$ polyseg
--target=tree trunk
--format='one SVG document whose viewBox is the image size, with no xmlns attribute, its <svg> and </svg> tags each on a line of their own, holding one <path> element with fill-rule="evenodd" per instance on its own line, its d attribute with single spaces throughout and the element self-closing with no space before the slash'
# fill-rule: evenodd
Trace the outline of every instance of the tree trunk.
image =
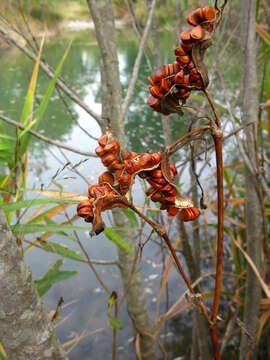
<svg viewBox="0 0 270 360">
<path fill-rule="evenodd" d="M 18 247 L 16 241 L 9 228 L 4 213 L 0 207 L 0 284 L 1 290 L 0 313 L 0 339 L 7 354 L 9 360 L 46 360 L 61 360 L 67 358 L 54 332 L 53 327 L 44 309 L 33 282 L 31 272 L 27 265 L 24 262 L 21 250 Z"/>
<path fill-rule="evenodd" d="M 243 126 L 251 122 L 256 122 L 258 111 L 256 61 L 256 0 L 242 0 L 242 37 L 243 59 Z M 259 187 L 256 179 L 246 167 L 245 172 L 245 178 L 246 222 L 247 252 L 255 264 L 259 271 L 261 271 L 261 253 L 263 233 L 263 224 L 262 209 L 260 204 Z M 249 265 L 247 265 L 247 277 L 244 308 L 244 325 L 249 334 L 254 338 L 256 338 L 261 295 L 261 288 L 258 279 Z M 256 154 L 254 144 L 254 135 L 252 126 L 245 127 L 246 143 L 248 150 L 248 155 L 251 162 L 256 165 Z M 251 349 L 251 344 L 246 332 L 242 332 L 240 352 L 240 359 L 244 360 Z M 249 359 L 255 359 L 256 355 L 255 350 L 253 350 Z"/>
<path fill-rule="evenodd" d="M 87 0 L 95 26 L 96 35 L 100 53 L 100 65 L 102 84 L 101 82 L 102 100 L 102 115 L 103 119 L 110 118 L 112 127 L 118 138 L 122 148 L 125 148 L 124 128 L 124 124 L 122 120 L 121 104 L 122 100 L 122 91 L 120 81 L 115 33 L 112 0 Z M 137 264 L 127 296 L 127 306 L 129 315 L 131 319 L 135 335 L 138 333 L 141 335 L 140 342 L 142 356 L 143 360 L 155 360 L 154 341 L 149 337 L 143 334 L 151 332 L 149 319 L 141 276 L 140 266 Z M 121 234 L 132 249 L 135 249 L 135 236 L 134 231 L 130 231 L 130 226 L 120 210 L 115 209 L 113 213 L 115 224 L 121 228 Z M 130 255 L 118 248 L 119 263 L 123 285 L 124 289 L 128 283 L 129 277 L 132 269 L 134 257 Z"/>
</svg>

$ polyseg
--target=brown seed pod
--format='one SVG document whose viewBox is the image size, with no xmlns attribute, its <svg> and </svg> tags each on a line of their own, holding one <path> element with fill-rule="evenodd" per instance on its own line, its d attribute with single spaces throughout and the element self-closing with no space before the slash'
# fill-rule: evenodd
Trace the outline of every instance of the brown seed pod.
<svg viewBox="0 0 270 360">
<path fill-rule="evenodd" d="M 161 80 L 160 89 L 165 95 L 167 92 L 169 92 L 170 88 L 168 82 L 166 78 L 164 78 Z"/>
<path fill-rule="evenodd" d="M 190 61 L 190 57 L 187 55 L 183 56 L 180 56 L 176 57 L 176 61 L 180 64 L 183 65 L 187 65 Z"/>
<path fill-rule="evenodd" d="M 173 73 L 175 74 L 180 71 L 181 68 L 180 64 L 176 61 L 174 61 L 173 66 Z"/>
<path fill-rule="evenodd" d="M 107 167 L 108 166 L 114 161 L 116 160 L 115 155 L 116 154 L 109 153 L 105 155 L 101 158 L 103 165 Z"/>
<path fill-rule="evenodd" d="M 180 70 L 175 76 L 175 83 L 178 84 L 183 84 L 184 82 L 184 70 Z"/>
<path fill-rule="evenodd" d="M 192 51 L 193 45 L 194 44 L 188 44 L 181 41 L 180 44 L 181 48 L 182 47 L 186 54 L 188 54 Z"/>
<path fill-rule="evenodd" d="M 91 201 L 88 199 L 80 202 L 77 207 L 77 214 L 78 216 L 83 218 L 86 222 L 92 222 L 94 217 L 92 201 Z"/>
<path fill-rule="evenodd" d="M 98 146 L 95 150 L 96 154 L 100 157 L 102 157 L 105 153 L 104 147 L 100 146 Z"/>
<path fill-rule="evenodd" d="M 191 30 L 189 29 L 184 29 L 186 30 L 182 31 L 180 35 L 182 43 L 186 45 L 190 45 L 190 44 L 194 43 L 194 41 L 191 37 Z"/>
<path fill-rule="evenodd" d="M 112 141 L 114 142 L 107 143 L 104 148 L 105 153 L 106 152 L 115 154 L 119 152 L 120 148 L 120 146 L 118 142 L 116 141 Z"/>
<path fill-rule="evenodd" d="M 165 75 L 164 68 L 162 67 L 163 68 L 159 68 L 157 69 L 153 78 L 154 83 L 159 83 L 161 80 Z"/>
<path fill-rule="evenodd" d="M 148 76 L 148 80 L 151 85 L 151 86 L 155 86 L 155 83 L 152 77 L 150 76 Z"/>
<path fill-rule="evenodd" d="M 194 208 L 185 208 L 180 211 L 180 219 L 185 222 L 192 221 L 196 220 L 200 215 L 200 210 L 196 208 L 192 207 Z"/>
<path fill-rule="evenodd" d="M 208 6 L 203 8 L 202 9 L 202 10 L 204 21 L 211 21 L 215 20 L 217 12 L 216 11 L 213 7 Z"/>
<path fill-rule="evenodd" d="M 204 36 L 204 30 L 202 26 L 200 25 L 198 25 L 192 29 L 190 34 L 191 38 L 197 41 L 202 40 Z"/>
<path fill-rule="evenodd" d="M 177 48 L 176 48 L 174 52 L 176 56 L 183 56 L 187 55 L 187 54 L 181 46 Z"/>
<path fill-rule="evenodd" d="M 187 19 L 186 19 L 188 23 L 189 24 L 193 26 L 197 26 L 199 24 L 204 21 L 204 17 L 203 10 L 202 8 L 198 8 L 195 10 L 190 12 L 188 15 Z"/>
<path fill-rule="evenodd" d="M 173 206 L 171 206 L 166 210 L 168 211 L 168 215 L 173 217 L 176 216 L 179 210 L 179 209 Z"/>
<path fill-rule="evenodd" d="M 153 86 L 149 88 L 150 92 L 150 94 L 154 97 L 158 99 L 162 99 L 163 95 L 163 94 L 160 90 L 158 86 Z"/>
<path fill-rule="evenodd" d="M 147 104 L 155 110 L 158 111 L 160 111 L 160 103 L 159 99 L 156 98 L 151 95 L 148 97 Z"/>
<path fill-rule="evenodd" d="M 114 177 L 112 173 L 108 171 L 107 171 L 105 172 L 104 172 L 99 176 L 98 181 L 99 185 L 103 185 L 107 183 L 111 185 L 115 184 L 114 183 Z"/>
<path fill-rule="evenodd" d="M 107 144 L 108 140 L 108 136 L 105 134 L 101 136 L 98 140 L 99 145 L 103 147 Z"/>
</svg>

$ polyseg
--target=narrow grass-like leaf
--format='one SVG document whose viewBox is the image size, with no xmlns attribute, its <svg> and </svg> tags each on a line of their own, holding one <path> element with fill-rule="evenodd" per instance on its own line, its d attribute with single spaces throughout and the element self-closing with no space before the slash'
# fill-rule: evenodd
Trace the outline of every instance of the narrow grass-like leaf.
<svg viewBox="0 0 270 360">
<path fill-rule="evenodd" d="M 78 274 L 78 272 L 74 271 L 60 271 L 60 267 L 62 266 L 63 262 L 63 260 L 58 260 L 48 272 L 40 279 L 35 281 L 35 282 L 39 296 L 41 297 L 48 292 L 49 289 L 55 284 L 62 281 L 74 276 Z"/>
<path fill-rule="evenodd" d="M 66 199 L 60 199 L 52 198 L 54 199 L 47 198 L 43 198 L 45 199 L 33 199 L 23 200 L 12 203 L 4 204 L 2 208 L 4 212 L 9 212 L 13 211 L 18 210 L 32 206 L 42 205 L 57 204 L 76 204 L 77 202 L 76 200 L 72 199 L 64 198 Z"/>
<path fill-rule="evenodd" d="M 139 226 L 137 218 L 135 212 L 128 208 L 124 208 L 126 209 L 123 209 L 123 211 L 125 215 L 131 224 L 136 228 L 140 227 Z"/>
<path fill-rule="evenodd" d="M 60 62 L 55 71 L 54 75 L 49 84 L 47 89 L 37 110 L 34 115 L 34 117 L 33 121 L 29 124 L 28 125 L 20 135 L 25 137 L 24 138 L 22 146 L 23 149 L 27 147 L 31 138 L 31 134 L 29 132 L 30 129 L 36 130 L 38 127 L 42 119 L 48 105 L 51 97 L 55 88 L 56 82 L 60 74 L 67 56 L 69 52 L 71 44 L 70 44 L 67 49 L 66 49 L 62 58 Z"/>
<path fill-rule="evenodd" d="M 104 233 L 109 240 L 111 241 L 120 248 L 125 251 L 132 255 L 134 255 L 130 247 L 127 243 L 122 237 L 115 229 L 106 227 L 108 228 L 105 228 Z"/>
<path fill-rule="evenodd" d="M 85 262 L 87 261 L 83 259 L 80 254 L 78 254 L 74 251 L 63 245 L 57 243 L 51 242 L 43 242 L 45 243 L 40 243 L 39 246 L 43 249 L 48 252 L 54 253 L 66 258 L 81 262 Z"/>
<path fill-rule="evenodd" d="M 19 224 L 15 225 L 11 225 L 11 228 L 14 234 L 14 235 L 23 234 L 27 234 L 44 232 L 48 232 L 61 233 L 64 231 L 88 231 L 89 229 L 88 227 L 72 225 L 61 224 L 57 225 L 36 224 L 35 224 Z"/>
</svg>

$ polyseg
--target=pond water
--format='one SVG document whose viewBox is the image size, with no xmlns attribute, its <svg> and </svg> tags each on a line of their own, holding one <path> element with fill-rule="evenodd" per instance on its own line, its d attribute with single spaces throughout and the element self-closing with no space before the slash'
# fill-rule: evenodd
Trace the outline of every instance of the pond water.
<svg viewBox="0 0 270 360">
<path fill-rule="evenodd" d="M 61 270 L 77 270 L 78 275 L 55 285 L 44 295 L 43 300 L 47 311 L 55 309 L 60 296 L 64 298 L 64 306 L 56 326 L 56 331 L 62 343 L 85 331 L 89 334 L 69 353 L 70 360 L 103 359 L 111 358 L 112 330 L 108 325 L 107 308 L 108 297 L 87 265 L 71 260 L 65 259 Z M 43 55 L 44 59 L 55 68 L 71 39 L 73 40 L 71 49 L 61 75 L 94 111 L 100 112 L 100 83 L 97 45 L 94 34 L 88 32 L 68 33 L 60 38 L 47 39 Z M 87 193 L 87 184 L 77 175 L 66 169 L 55 179 L 56 185 L 52 183 L 52 177 L 67 161 L 63 153 L 73 165 L 86 158 L 66 151 L 61 152 L 55 147 L 33 138 L 30 149 L 29 164 L 28 188 L 58 189 L 60 185 L 64 190 L 83 194 Z M 93 151 L 98 144 L 79 129 L 78 123 L 94 137 L 100 136 L 100 130 L 96 123 L 87 113 L 64 96 L 73 115 L 72 118 L 68 112 L 56 91 L 38 131 L 46 136 L 86 151 Z M 143 60 L 136 89 L 127 117 L 126 130 L 129 147 L 135 151 L 156 150 L 164 146 L 160 117 L 150 111 L 146 104 L 148 93 L 147 77 L 149 72 Z M 9 117 L 18 121 L 33 67 L 32 62 L 15 49 L 0 51 L 0 75 L 0 109 Z M 146 297 L 151 319 L 155 319 L 156 301 L 160 284 L 162 269 L 162 258 L 160 248 L 156 243 L 151 242 L 145 247 L 141 263 L 143 279 L 146 289 Z M 130 78 L 137 51 L 137 40 L 127 31 L 119 31 L 117 35 L 119 50 L 119 62 L 124 93 Z M 169 359 L 185 354 L 187 347 L 185 343 L 190 334 L 185 335 L 192 323 L 189 315 L 182 315 L 177 319 L 170 322 L 167 331 L 167 339 Z M 82 242 L 89 254 L 90 258 L 107 260 L 116 259 L 116 247 L 101 234 L 97 237 L 90 238 L 87 230 L 79 234 Z M 119 318 L 123 321 L 124 327 L 118 334 L 117 342 L 119 359 L 135 359 L 131 324 L 124 305 L 120 310 Z M 31 268 L 35 279 L 41 278 L 56 261 L 59 257 L 36 248 L 24 256 Z M 117 266 L 95 266 L 103 280 L 113 290 L 121 290 L 121 282 Z M 90 181 L 95 182 L 102 169 L 99 159 L 90 158 L 77 169 Z M 173 62 L 173 51 L 177 42 L 174 36 L 169 32 L 161 34 L 161 46 L 165 62 Z M 169 279 L 169 304 L 173 303 L 183 292 L 184 285 L 174 268 Z M 185 130 L 184 121 L 179 127 L 179 119 L 173 116 L 170 120 L 175 140 Z M 38 99 L 44 94 L 48 81 L 45 75 L 40 71 L 37 89 Z M 77 243 L 64 237 L 53 235 L 50 240 L 68 245 L 72 249 L 79 251 Z M 137 182 L 134 190 L 136 203 L 140 203 L 142 199 L 141 183 Z M 67 209 L 70 216 L 75 215 L 75 207 Z M 161 305 L 161 310 L 165 311 L 165 298 Z M 54 221 L 62 221 L 63 217 L 59 216 Z M 185 323 L 184 331 L 181 323 Z M 26 212 L 25 219 L 30 214 Z M 83 225 L 81 219 L 78 224 Z"/>
</svg>

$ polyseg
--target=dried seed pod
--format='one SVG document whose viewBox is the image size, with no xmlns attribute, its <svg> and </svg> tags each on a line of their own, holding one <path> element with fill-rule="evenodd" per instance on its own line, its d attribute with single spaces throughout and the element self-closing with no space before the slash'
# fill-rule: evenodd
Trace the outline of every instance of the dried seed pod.
<svg viewBox="0 0 270 360">
<path fill-rule="evenodd" d="M 105 154 L 104 147 L 100 146 L 98 146 L 95 150 L 96 154 L 100 157 L 101 157 Z"/>
<path fill-rule="evenodd" d="M 179 210 L 179 209 L 173 206 L 171 206 L 166 210 L 168 211 L 168 215 L 173 217 L 176 216 Z"/>
<path fill-rule="evenodd" d="M 192 207 L 194 208 L 185 208 L 180 211 L 180 219 L 185 222 L 192 221 L 196 220 L 200 215 L 200 210 L 196 208 Z"/>
<path fill-rule="evenodd" d="M 163 94 L 160 90 L 158 86 L 153 86 L 149 88 L 150 92 L 150 94 L 154 97 L 158 99 L 162 99 L 163 95 Z"/>
<path fill-rule="evenodd" d="M 154 202 L 161 202 L 163 197 L 161 193 L 158 191 L 156 192 L 154 192 L 151 197 L 151 200 Z"/>
<path fill-rule="evenodd" d="M 107 183 L 111 185 L 115 184 L 114 183 L 114 177 L 112 173 L 108 171 L 107 171 L 105 172 L 104 172 L 99 176 L 98 181 L 99 185 L 103 185 Z"/>
<path fill-rule="evenodd" d="M 180 70 L 175 76 L 175 83 L 178 84 L 183 84 L 184 82 L 184 70 Z"/>
<path fill-rule="evenodd" d="M 175 74 L 180 71 L 181 67 L 179 63 L 176 61 L 173 63 L 173 73 Z"/>
<path fill-rule="evenodd" d="M 193 43 L 194 41 L 191 37 L 191 30 L 189 29 L 184 29 L 186 30 L 182 31 L 180 35 L 182 43 L 186 45 L 189 45 Z"/>
<path fill-rule="evenodd" d="M 155 169 L 150 172 L 150 176 L 154 178 L 163 178 L 163 175 L 161 169 Z"/>
<path fill-rule="evenodd" d="M 187 54 L 181 46 L 177 48 L 176 48 L 174 52 L 176 56 L 183 56 L 187 55 Z"/>
<path fill-rule="evenodd" d="M 151 95 L 148 97 L 147 104 L 155 110 L 158 111 L 160 111 L 160 103 L 159 99 L 156 98 Z"/>
<path fill-rule="evenodd" d="M 151 85 L 151 86 L 155 86 L 155 83 L 152 77 L 150 76 L 148 76 L 148 80 Z"/>
<path fill-rule="evenodd" d="M 92 198 L 96 200 L 97 199 L 104 196 L 109 189 L 107 185 L 103 185 L 93 184 L 95 185 L 90 185 L 88 191 L 88 196 L 90 200 Z"/>
<path fill-rule="evenodd" d="M 83 218 L 86 222 L 92 222 L 94 217 L 92 201 L 91 201 L 88 199 L 80 202 L 77 207 L 77 214 L 78 216 Z"/>
<path fill-rule="evenodd" d="M 152 187 L 151 187 L 146 191 L 146 195 L 149 196 L 153 195 L 157 190 Z"/>
<path fill-rule="evenodd" d="M 164 68 L 158 68 L 155 73 L 154 77 L 153 78 L 154 83 L 159 83 L 161 80 L 165 75 Z"/>
<path fill-rule="evenodd" d="M 108 143 L 107 143 L 104 148 L 104 151 L 107 152 L 115 154 L 119 152 L 120 148 L 120 146 L 118 142 L 116 141 Z"/>
<path fill-rule="evenodd" d="M 114 161 L 116 160 L 115 155 L 111 153 L 109 153 L 105 155 L 101 158 L 103 164 L 107 167 L 108 166 Z"/>
<path fill-rule="evenodd" d="M 105 134 L 101 136 L 98 140 L 99 145 L 103 147 L 107 144 L 108 140 L 108 136 Z"/>
<path fill-rule="evenodd" d="M 161 80 L 160 89 L 161 91 L 166 94 L 168 91 L 169 93 L 170 88 L 168 82 L 166 78 L 164 78 Z"/>
<path fill-rule="evenodd" d="M 212 21 L 216 19 L 216 15 L 217 13 L 215 9 L 215 8 L 208 6 L 203 8 L 202 9 L 202 10 L 204 21 Z"/>
<path fill-rule="evenodd" d="M 181 41 L 180 44 L 180 45 L 187 54 L 191 52 L 193 47 L 193 44 L 188 44 Z"/>
<path fill-rule="evenodd" d="M 114 172 L 117 170 L 120 170 L 124 168 L 124 164 L 119 162 L 120 161 L 116 159 L 107 166 L 109 170 L 109 171 Z"/>
<path fill-rule="evenodd" d="M 190 61 L 190 57 L 187 55 L 183 55 L 185 56 L 177 56 L 176 59 L 177 62 L 182 65 L 187 65 Z"/>
<path fill-rule="evenodd" d="M 195 10 L 190 12 L 188 15 L 187 19 L 186 19 L 189 24 L 193 26 L 197 26 L 199 24 L 204 21 L 204 17 L 203 10 L 202 8 L 198 8 Z"/>
<path fill-rule="evenodd" d="M 198 25 L 192 29 L 190 34 L 191 38 L 197 41 L 202 40 L 204 36 L 204 30 L 202 26 L 200 25 Z"/>
</svg>

